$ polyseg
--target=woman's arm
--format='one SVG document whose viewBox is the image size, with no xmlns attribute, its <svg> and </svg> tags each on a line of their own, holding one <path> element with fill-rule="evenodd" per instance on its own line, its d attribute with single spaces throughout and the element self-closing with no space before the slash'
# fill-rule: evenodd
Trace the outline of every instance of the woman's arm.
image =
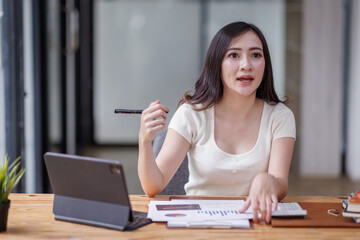
<svg viewBox="0 0 360 240">
<path fill-rule="evenodd" d="M 165 128 L 166 122 L 166 114 L 169 110 L 157 101 L 150 104 L 149 108 L 143 111 L 141 119 L 141 125 L 139 133 L 139 147 L 138 168 L 138 172 L 141 184 L 144 191 L 148 196 L 153 196 L 161 192 L 171 179 L 185 157 L 190 145 L 180 134 L 171 129 L 168 130 L 165 140 L 160 152 L 155 160 L 152 147 L 152 142 L 157 132 Z"/>
<path fill-rule="evenodd" d="M 288 188 L 288 178 L 291 161 L 295 142 L 295 138 L 287 137 L 285 138 L 280 138 L 275 140 L 272 144 L 269 165 L 268 173 L 276 178 L 277 182 L 277 199 L 280 201 L 287 196 Z"/>
<path fill-rule="evenodd" d="M 254 214 L 254 222 L 258 222 L 257 210 L 259 210 L 262 216 L 261 219 L 269 223 L 271 219 L 271 212 L 277 209 L 278 201 L 282 200 L 287 195 L 288 187 L 288 177 L 295 140 L 296 139 L 289 137 L 280 138 L 273 141 L 271 149 L 268 172 L 258 174 L 253 180 L 248 198 L 244 206 L 240 211 L 245 211 L 251 204 Z"/>
</svg>

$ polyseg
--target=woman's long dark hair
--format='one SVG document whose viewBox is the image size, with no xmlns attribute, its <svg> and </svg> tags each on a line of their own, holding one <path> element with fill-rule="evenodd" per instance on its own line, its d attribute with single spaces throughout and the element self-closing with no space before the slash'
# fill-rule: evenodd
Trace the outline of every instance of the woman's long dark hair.
<svg viewBox="0 0 360 240">
<path fill-rule="evenodd" d="M 267 102 L 273 104 L 281 102 L 276 93 L 274 88 L 274 84 L 271 60 L 267 43 L 261 31 L 255 26 L 251 24 L 243 22 L 234 22 L 223 27 L 214 37 L 210 45 L 206 55 L 204 66 L 202 73 L 195 85 L 195 91 L 193 95 L 186 92 L 179 104 L 188 103 L 193 105 L 202 103 L 202 108 L 196 110 L 202 110 L 210 108 L 222 98 L 223 92 L 223 84 L 221 80 L 221 67 L 223 59 L 232 40 L 237 37 L 251 30 L 255 32 L 262 42 L 265 61 L 265 67 L 262 81 L 256 92 L 256 97 L 262 99 Z"/>
</svg>

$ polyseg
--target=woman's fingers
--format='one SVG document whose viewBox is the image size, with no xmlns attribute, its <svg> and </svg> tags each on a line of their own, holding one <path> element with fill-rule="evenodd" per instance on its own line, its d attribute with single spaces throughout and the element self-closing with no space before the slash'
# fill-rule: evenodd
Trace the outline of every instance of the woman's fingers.
<svg viewBox="0 0 360 240">
<path fill-rule="evenodd" d="M 258 207 L 258 202 L 256 201 L 252 201 L 252 207 L 253 215 L 253 219 L 254 223 L 258 223 L 259 222 L 258 213 L 259 205 Z"/>
<path fill-rule="evenodd" d="M 149 106 L 153 106 L 160 103 L 160 100 L 155 100 L 157 101 L 151 102 Z"/>
<path fill-rule="evenodd" d="M 242 208 L 238 211 L 241 213 L 245 212 L 250 206 L 253 212 L 253 219 L 254 223 L 257 223 L 261 221 L 265 221 L 266 223 L 270 223 L 272 215 L 272 211 L 274 211 L 277 209 L 278 201 L 276 196 L 275 195 L 271 196 L 267 196 L 263 195 L 264 196 L 257 196 L 249 197 Z M 259 219 L 259 217 L 258 212 L 259 214 L 260 212 L 261 216 Z"/>
<path fill-rule="evenodd" d="M 240 213 L 244 213 L 250 206 L 251 204 L 250 197 L 248 197 L 243 206 L 239 211 Z"/>
<path fill-rule="evenodd" d="M 261 221 L 265 221 L 266 213 L 267 215 L 266 199 L 264 196 L 261 196 L 260 200 L 259 198 L 259 204 L 261 216 Z"/>
<path fill-rule="evenodd" d="M 145 113 L 144 116 L 144 120 L 147 121 L 155 120 L 161 118 L 165 120 L 167 119 L 167 115 L 166 112 L 161 109 L 159 109 L 155 111 L 150 113 Z"/>
<path fill-rule="evenodd" d="M 272 211 L 276 211 L 278 202 L 278 197 L 275 178 L 273 175 L 266 173 L 259 173 L 254 179 L 252 183 L 249 195 L 250 200 L 252 204 L 252 208 L 254 212 L 254 222 L 259 221 L 255 214 L 258 210 L 261 214 L 261 221 L 265 221 L 268 223 L 270 223 L 272 215 Z"/>
<path fill-rule="evenodd" d="M 270 223 L 271 218 L 272 214 L 272 202 L 271 198 L 267 198 L 266 201 L 266 216 L 264 220 L 268 223 Z"/>
<path fill-rule="evenodd" d="M 248 197 L 248 198 L 245 202 L 243 206 L 239 211 L 240 213 L 244 213 L 249 207 L 251 207 L 253 214 L 253 219 L 254 223 L 258 223 L 259 221 L 258 213 L 259 207 L 258 202 L 253 200 L 251 197 Z"/>
<path fill-rule="evenodd" d="M 169 111 L 169 109 L 165 106 L 161 104 L 159 100 L 156 101 L 151 103 L 148 108 L 143 111 L 146 113 L 152 113 L 160 109 L 166 113 L 170 112 Z"/>
<path fill-rule="evenodd" d="M 147 142 L 152 141 L 155 136 L 156 133 L 161 130 L 165 128 L 166 124 L 167 116 L 168 111 L 169 113 L 169 109 L 165 106 L 161 104 L 159 100 L 150 103 L 149 107 L 145 109 L 142 113 L 141 118 L 141 125 L 139 135 L 139 139 L 143 140 Z"/>
<path fill-rule="evenodd" d="M 276 211 L 278 206 L 278 199 L 276 195 L 272 195 L 272 211 Z"/>
<path fill-rule="evenodd" d="M 149 120 L 153 120 L 159 117 L 163 117 L 165 119 L 167 118 L 167 114 L 169 111 L 169 109 L 165 106 L 161 104 L 159 100 L 156 101 L 151 103 L 148 108 L 143 111 L 142 116 L 143 119 L 149 121 Z"/>
<path fill-rule="evenodd" d="M 166 121 L 163 119 L 156 119 L 156 120 L 145 122 L 145 124 L 148 130 L 149 129 L 153 129 L 158 127 L 159 126 L 164 126 L 166 125 Z"/>
</svg>

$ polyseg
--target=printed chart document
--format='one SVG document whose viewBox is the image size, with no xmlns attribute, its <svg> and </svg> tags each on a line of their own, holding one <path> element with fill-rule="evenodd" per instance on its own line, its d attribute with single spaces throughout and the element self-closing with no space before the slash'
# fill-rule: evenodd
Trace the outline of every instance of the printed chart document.
<svg viewBox="0 0 360 240">
<path fill-rule="evenodd" d="M 239 210 L 245 205 L 245 200 L 205 200 L 183 199 L 174 199 L 170 201 L 150 201 L 149 206 L 148 218 L 150 218 L 156 222 L 167 222 L 168 227 L 218 228 L 249 228 L 250 226 L 249 219 L 253 218 L 252 206 L 245 212 L 240 214 Z M 272 216 L 305 216 L 308 212 L 302 209 L 298 203 L 294 202 L 288 203 L 278 203 L 277 211 L 272 212 Z M 258 212 L 259 219 L 262 215 Z"/>
<path fill-rule="evenodd" d="M 154 221 L 163 222 L 167 222 L 168 227 L 178 227 L 211 228 L 250 228 L 249 220 L 253 217 L 251 209 L 244 213 L 239 213 L 239 209 L 241 209 L 245 202 L 244 200 L 193 200 L 175 199 L 171 201 L 151 201 L 149 204 L 148 218 L 150 218 Z"/>
</svg>

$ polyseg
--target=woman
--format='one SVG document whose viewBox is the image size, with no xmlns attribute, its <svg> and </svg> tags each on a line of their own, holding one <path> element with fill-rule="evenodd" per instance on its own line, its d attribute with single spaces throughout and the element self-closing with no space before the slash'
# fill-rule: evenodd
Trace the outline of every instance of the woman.
<svg viewBox="0 0 360 240">
<path fill-rule="evenodd" d="M 288 176 L 295 139 L 295 122 L 293 114 L 279 99 L 274 89 L 271 61 L 266 41 L 262 33 L 256 26 L 242 22 L 235 22 L 224 27 L 214 36 L 207 53 L 203 71 L 195 87 L 194 95 L 186 93 L 170 123 L 162 149 L 155 161 L 151 143 L 156 133 L 165 127 L 169 109 L 158 101 L 153 102 L 142 114 L 139 136 L 139 151 L 138 172 L 143 189 L 148 196 L 157 195 L 166 186 L 187 154 L 189 161 L 189 181 L 185 186 L 186 193 L 190 195 L 249 195 L 244 206 L 240 211 L 244 211 L 251 206 L 254 212 L 254 222 L 258 222 L 257 209 L 261 214 L 261 220 L 271 221 L 271 211 L 276 210 L 278 201 L 286 196 L 288 188 Z"/>
</svg>

